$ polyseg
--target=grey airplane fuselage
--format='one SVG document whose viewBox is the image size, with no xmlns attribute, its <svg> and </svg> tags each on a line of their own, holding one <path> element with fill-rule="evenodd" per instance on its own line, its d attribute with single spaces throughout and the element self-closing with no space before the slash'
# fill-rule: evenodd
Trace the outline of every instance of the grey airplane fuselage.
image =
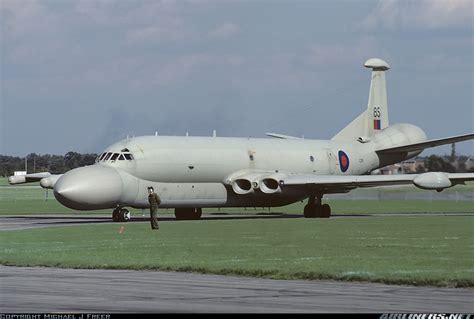
<svg viewBox="0 0 474 319">
<path fill-rule="evenodd" d="M 266 174 L 283 172 L 322 175 L 360 175 L 368 173 L 376 168 L 401 161 L 419 154 L 419 151 L 383 159 L 374 151 L 378 148 L 401 145 L 425 140 L 426 136 L 422 130 L 410 124 L 396 124 L 378 132 L 368 143 L 325 140 L 295 139 L 206 137 L 144 136 L 124 140 L 108 147 L 104 152 L 122 154 L 124 149 L 134 156 L 132 160 L 97 161 L 96 164 L 72 170 L 61 176 L 54 187 L 55 197 L 67 207 L 80 210 L 104 209 L 125 206 L 140 208 L 148 207 L 147 187 L 152 186 L 162 199 L 161 207 L 175 208 L 180 207 L 270 207 L 286 205 L 308 197 L 308 192 L 300 189 L 291 191 L 268 193 L 258 190 L 240 194 L 238 186 L 231 186 L 238 176 L 250 173 L 258 175 L 260 171 Z"/>
</svg>

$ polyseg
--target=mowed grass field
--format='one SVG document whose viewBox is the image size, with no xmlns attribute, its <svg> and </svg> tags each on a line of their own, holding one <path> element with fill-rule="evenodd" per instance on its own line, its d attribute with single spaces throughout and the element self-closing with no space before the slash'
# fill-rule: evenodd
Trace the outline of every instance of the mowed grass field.
<svg viewBox="0 0 474 319">
<path fill-rule="evenodd" d="M 465 287 L 474 287 L 474 206 L 472 201 L 434 200 L 357 200 L 329 199 L 335 218 L 329 219 L 282 218 L 278 219 L 174 221 L 160 223 L 160 231 L 152 231 L 148 222 L 118 223 L 57 227 L 0 232 L 0 263 L 6 265 L 66 267 L 75 268 L 108 268 L 189 271 L 205 273 L 228 274 L 286 279 L 326 279 L 367 281 L 402 284 Z M 78 212 L 65 208 L 56 201 L 51 191 L 46 202 L 44 189 L 30 187 L 0 187 L 0 215 L 46 214 L 55 213 L 87 214 L 91 212 Z M 273 208 L 269 211 L 302 215 L 304 203 L 296 203 L 285 207 Z M 204 213 L 255 214 L 255 209 L 223 209 L 205 209 Z M 466 186 L 457 186 L 449 191 L 473 191 L 472 183 Z M 337 215 L 373 215 L 373 217 L 349 217 L 338 218 Z M 148 211 L 132 210 L 137 215 L 148 214 Z M 172 210 L 162 210 L 160 214 L 173 214 Z M 92 213 L 110 214 L 109 209 Z M 257 212 L 269 212 L 260 208 Z"/>
<path fill-rule="evenodd" d="M 155 270 L 166 270 L 267 277 L 283 279 L 326 279 L 367 281 L 402 284 L 465 287 L 474 287 L 474 255 L 473 218 L 469 216 L 447 216 L 397 217 L 311 219 L 208 220 L 171 222 L 161 222 L 159 231 L 152 231 L 148 222 L 136 223 L 60 227 L 0 232 L 0 263 L 6 265 Z"/>
</svg>

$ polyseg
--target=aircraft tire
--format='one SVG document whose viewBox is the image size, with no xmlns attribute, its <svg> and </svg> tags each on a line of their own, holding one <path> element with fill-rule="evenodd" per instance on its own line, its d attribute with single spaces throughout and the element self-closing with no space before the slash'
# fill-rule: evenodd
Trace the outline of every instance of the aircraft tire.
<svg viewBox="0 0 474 319">
<path fill-rule="evenodd" d="M 320 217 L 323 218 L 329 218 L 331 215 L 331 209 L 329 205 L 327 204 L 323 204 L 325 205 L 322 205 L 320 210 L 321 212 Z"/>
<path fill-rule="evenodd" d="M 119 212 L 119 218 L 121 222 L 127 222 L 131 219 L 130 217 L 130 213 L 128 209 L 122 208 Z"/>
<path fill-rule="evenodd" d="M 202 209 L 200 208 L 176 208 L 175 211 L 175 218 L 178 220 L 195 220 L 200 219 L 200 218 L 202 214 Z"/>
<path fill-rule="evenodd" d="M 317 214 L 317 206 L 313 205 L 308 205 L 307 203 L 304 208 L 304 217 L 307 218 L 315 218 Z"/>
<path fill-rule="evenodd" d="M 114 209 L 112 213 L 112 218 L 113 222 L 117 222 L 121 221 L 119 219 L 119 211 L 118 209 Z"/>
</svg>

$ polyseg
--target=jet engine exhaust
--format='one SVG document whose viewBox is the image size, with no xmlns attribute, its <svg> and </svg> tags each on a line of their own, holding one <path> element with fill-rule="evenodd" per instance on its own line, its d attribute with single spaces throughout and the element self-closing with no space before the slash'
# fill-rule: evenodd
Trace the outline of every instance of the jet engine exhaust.
<svg viewBox="0 0 474 319">
<path fill-rule="evenodd" d="M 281 189 L 278 181 L 273 178 L 263 178 L 260 184 L 260 189 L 263 193 L 270 194 L 281 192 Z"/>
<path fill-rule="evenodd" d="M 246 194 L 253 193 L 252 182 L 247 179 L 237 179 L 232 183 L 232 187 L 235 193 L 238 194 L 242 195 Z"/>
</svg>

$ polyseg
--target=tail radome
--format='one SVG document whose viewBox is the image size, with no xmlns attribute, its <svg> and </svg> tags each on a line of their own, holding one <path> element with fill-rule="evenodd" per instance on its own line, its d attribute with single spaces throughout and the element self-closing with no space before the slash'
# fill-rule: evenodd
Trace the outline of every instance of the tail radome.
<svg viewBox="0 0 474 319">
<path fill-rule="evenodd" d="M 389 70 L 390 66 L 383 60 L 376 58 L 371 58 L 364 63 L 364 66 L 372 69 L 372 73 L 371 80 L 368 103 L 367 109 L 362 113 L 348 125 L 332 138 L 332 140 L 351 141 L 357 140 L 361 141 L 368 140 L 371 135 L 375 132 L 383 129 L 389 126 L 388 110 L 386 89 L 385 76 L 385 71 Z"/>
</svg>

